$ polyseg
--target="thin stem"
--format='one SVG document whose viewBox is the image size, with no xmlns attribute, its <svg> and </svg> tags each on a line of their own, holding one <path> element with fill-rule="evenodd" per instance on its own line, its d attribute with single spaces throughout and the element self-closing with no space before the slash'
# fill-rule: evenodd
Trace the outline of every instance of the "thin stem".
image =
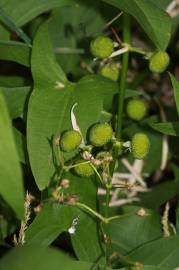
<svg viewBox="0 0 179 270">
<path fill-rule="evenodd" d="M 90 213 L 98 218 L 104 223 L 108 223 L 108 220 L 100 214 L 86 205 L 82 203 L 78 202 L 77 203 L 76 201 L 75 206 L 77 206 L 82 209 L 86 210 Z"/>
<path fill-rule="evenodd" d="M 110 191 L 111 189 L 110 188 L 106 188 L 106 196 L 105 211 L 105 217 L 108 218 L 109 214 L 109 207 L 110 195 Z"/>
<path fill-rule="evenodd" d="M 69 170 L 78 166 L 81 165 L 90 163 L 90 161 L 85 161 L 83 162 L 78 163 L 68 166 L 64 166 L 63 168 L 68 171 Z"/>
<path fill-rule="evenodd" d="M 119 140 L 121 136 L 122 125 L 122 121 L 123 111 L 124 101 L 126 86 L 126 81 L 128 66 L 129 52 L 127 51 L 124 55 L 123 53 L 122 62 L 122 67 L 121 74 L 119 91 L 118 102 L 118 114 L 117 125 L 116 136 Z M 130 43 L 130 18 L 128 14 L 124 14 L 123 21 L 123 39 L 124 43 Z"/>
<path fill-rule="evenodd" d="M 98 177 L 102 185 L 104 185 L 103 179 L 101 177 L 96 168 L 92 163 L 91 166 Z"/>
</svg>

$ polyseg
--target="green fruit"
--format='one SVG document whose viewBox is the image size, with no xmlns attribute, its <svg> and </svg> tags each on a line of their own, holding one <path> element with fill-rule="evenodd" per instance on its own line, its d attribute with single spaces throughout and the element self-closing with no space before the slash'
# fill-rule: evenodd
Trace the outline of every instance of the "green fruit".
<svg viewBox="0 0 179 270">
<path fill-rule="evenodd" d="M 150 142 L 148 136 L 146 134 L 142 133 L 136 133 L 133 137 L 131 143 L 131 147 L 132 153 L 134 158 L 138 159 L 142 159 L 148 154 L 150 146 Z"/>
<path fill-rule="evenodd" d="M 161 51 L 157 51 L 159 52 L 156 52 L 150 57 L 149 62 L 149 69 L 153 72 L 161 73 L 162 72 L 166 69 L 169 63 L 170 59 L 169 60 L 169 55 L 165 52 Z"/>
<path fill-rule="evenodd" d="M 112 127 L 107 123 L 99 123 L 97 124 L 96 124 L 90 129 L 89 136 L 90 141 L 93 145 L 98 147 L 103 146 L 109 142 L 112 138 L 113 132 Z"/>
<path fill-rule="evenodd" d="M 90 48 L 90 50 L 93 56 L 100 58 L 102 58 L 102 59 L 110 56 L 112 53 L 114 49 L 114 45 L 112 39 L 108 38 L 110 37 L 102 36 L 100 36 L 95 39 L 91 41 Z"/>
<path fill-rule="evenodd" d="M 66 131 L 62 136 L 60 141 L 61 149 L 66 152 L 70 152 L 75 150 L 81 143 L 82 139 L 81 135 L 78 131 L 72 130 L 68 130 L 70 131 Z"/>
<path fill-rule="evenodd" d="M 144 101 L 139 99 L 130 99 L 132 100 L 128 101 L 126 108 L 126 110 L 128 117 L 132 118 L 131 119 L 139 121 L 140 120 L 144 118 L 147 112 L 147 107 Z"/>
<path fill-rule="evenodd" d="M 111 156 L 110 152 L 106 151 L 102 151 L 100 152 L 96 155 L 96 159 L 100 160 L 104 160 L 106 158 L 112 157 Z"/>
<path fill-rule="evenodd" d="M 114 81 L 117 81 L 119 76 L 119 69 L 116 63 L 110 63 L 112 64 L 108 64 L 102 67 L 100 71 L 100 74 L 105 77 Z"/>
<path fill-rule="evenodd" d="M 75 164 L 80 164 L 78 165 L 74 168 L 75 173 L 80 176 L 87 177 L 92 176 L 94 173 L 94 171 L 90 163 L 83 163 L 86 162 L 82 159 L 80 160 Z"/>
</svg>

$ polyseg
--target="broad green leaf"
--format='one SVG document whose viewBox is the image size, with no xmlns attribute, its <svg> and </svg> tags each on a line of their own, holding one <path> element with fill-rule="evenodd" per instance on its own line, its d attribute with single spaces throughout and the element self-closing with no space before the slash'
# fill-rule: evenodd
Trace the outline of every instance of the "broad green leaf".
<svg viewBox="0 0 179 270">
<path fill-rule="evenodd" d="M 172 84 L 174 92 L 175 101 L 178 114 L 179 116 L 179 83 L 171 73 L 170 76 L 170 77 Z"/>
<path fill-rule="evenodd" d="M 6 200 L 16 213 L 18 217 L 22 218 L 23 212 L 23 183 L 20 166 L 19 160 L 14 140 L 12 128 L 11 123 L 8 112 L 2 93 L 0 93 L 0 131 L 1 129 L 0 136 L 0 192 L 4 199 Z"/>
<path fill-rule="evenodd" d="M 56 249 L 48 248 L 44 248 L 35 246 L 32 246 L 28 247 L 23 247 L 15 248 L 8 253 L 8 254 L 4 256 L 0 263 L 0 268 L 3 270 L 24 270 L 24 266 L 26 270 L 37 270 L 41 269 L 46 270 L 60 270 L 58 269 L 69 270 L 71 269 L 76 270 L 86 270 L 95 269 L 91 264 L 84 262 L 82 262 L 76 261 L 69 256 L 61 252 Z"/>
<path fill-rule="evenodd" d="M 27 131 L 28 152 L 33 173 L 37 184 L 40 189 L 44 189 L 49 183 L 55 172 L 55 167 L 53 163 L 52 148 L 53 137 L 59 133 L 62 127 L 65 129 L 70 127 L 69 126 L 70 109 L 72 105 L 72 101 L 70 99 L 73 93 L 73 86 L 68 83 L 67 87 L 63 84 L 67 82 L 65 75 L 60 67 L 55 61 L 50 41 L 48 35 L 48 24 L 44 24 L 40 28 L 35 39 L 32 54 L 32 71 L 34 82 L 34 89 L 31 95 L 28 108 Z M 58 84 L 61 84 L 59 88 Z"/>
<path fill-rule="evenodd" d="M 97 224 L 97 220 L 87 213 L 81 211 L 79 215 L 79 220 L 78 224 L 76 228 L 76 233 L 73 235 L 71 235 L 72 244 L 75 252 L 79 260 L 86 261 L 95 262 L 99 261 L 103 254 L 99 240 L 99 234 Z M 97 191 L 96 186 L 93 181 L 95 179 L 77 177 L 70 173 L 67 173 L 64 177 L 70 180 L 70 185 L 68 191 L 67 189 L 68 194 L 75 194 L 77 197 L 79 202 L 81 202 L 87 205 L 96 211 Z"/>
<path fill-rule="evenodd" d="M 17 26 L 21 26 L 25 24 L 40 14 L 45 12 L 55 7 L 62 7 L 66 5 L 72 4 L 76 4 L 76 1 L 72 0 L 60 0 L 62 1 L 56 0 L 39 0 L 38 2 L 35 0 L 27 0 L 22 2 L 21 0 L 16 0 L 16 7 L 18 7 L 19 8 L 14 8 L 14 0 L 0 0 L 0 4 L 6 13 L 17 25 Z"/>
<path fill-rule="evenodd" d="M 154 187 L 153 187 L 151 191 L 144 194 L 144 193 L 139 196 L 140 200 L 139 204 L 142 206 L 149 208 L 156 209 L 157 209 L 163 204 L 174 197 L 179 193 L 179 182 L 173 181 L 168 181 L 157 185 Z"/>
<path fill-rule="evenodd" d="M 13 32 L 15 32 L 19 38 L 21 38 L 25 43 L 29 45 L 31 44 L 31 40 L 30 39 L 22 29 L 18 27 L 14 21 L 10 18 L 2 8 L 1 6 L 0 8 L 0 20 L 7 28 Z"/>
<path fill-rule="evenodd" d="M 43 246 L 45 247 L 51 244 L 62 232 L 67 231 L 71 226 L 74 218 L 77 218 L 79 214 L 80 213 L 78 209 L 71 206 L 65 205 L 61 205 L 58 203 L 50 203 L 44 205 L 42 210 L 41 211 L 32 223 L 31 223 L 26 232 L 26 245 L 32 245 Z"/>
<path fill-rule="evenodd" d="M 0 87 L 10 88 L 13 87 L 11 88 L 16 87 L 22 87 L 24 86 L 26 81 L 25 82 L 25 78 L 18 76 L 11 76 L 1 75 L 0 78 Z"/>
<path fill-rule="evenodd" d="M 175 136 L 179 136 L 179 122 L 164 122 L 162 123 L 151 123 L 150 125 L 153 129 L 162 133 L 166 135 Z"/>
<path fill-rule="evenodd" d="M 0 89 L 2 92 L 5 98 L 9 113 L 10 113 L 10 117 L 13 119 L 19 117 L 23 115 L 27 98 L 30 92 L 30 87 L 26 86 L 28 87 L 18 87 L 10 88 L 0 87 Z"/>
<path fill-rule="evenodd" d="M 175 236 L 171 237 L 167 237 L 156 240 L 142 246 L 135 250 L 130 254 L 129 253 L 129 258 L 132 260 L 142 262 L 140 263 L 146 264 L 167 267 L 171 269 L 172 269 L 179 266 L 178 253 L 179 255 L 179 238 L 178 236 Z"/>
<path fill-rule="evenodd" d="M 156 0 L 158 1 L 152 0 L 148 0 L 160 8 L 164 10 L 168 7 L 167 6 L 171 3 L 171 0 Z"/>
<path fill-rule="evenodd" d="M 115 92 L 118 85 L 102 78 L 101 76 L 91 75 L 84 77 L 76 84 L 72 84 L 68 82 L 62 70 L 55 61 L 53 52 L 48 35 L 48 26 L 46 23 L 40 27 L 34 42 L 32 54 L 32 72 L 34 80 L 34 89 L 30 98 L 28 110 L 27 136 L 29 157 L 33 173 L 37 184 L 40 189 L 44 189 L 53 178 L 56 172 L 55 164 L 53 163 L 52 144 L 52 140 L 54 136 L 58 135 L 65 130 L 71 128 L 70 113 L 73 105 L 76 103 L 77 105 L 74 110 L 75 115 L 85 140 L 88 127 L 100 120 L 101 111 L 103 110 L 103 105 L 110 106 Z"/>
<path fill-rule="evenodd" d="M 162 233 L 160 219 L 159 215 L 153 211 L 145 209 L 146 213 L 143 217 L 137 214 L 140 209 L 141 208 L 135 207 L 135 209 L 130 212 L 119 217 L 113 220 L 108 224 L 103 226 L 105 233 L 110 237 L 112 245 L 111 249 L 115 252 L 119 252 L 119 254 L 125 254 L 145 243 L 161 237 Z"/>
<path fill-rule="evenodd" d="M 103 1 L 108 3 L 128 13 L 134 17 L 139 23 L 146 33 L 156 46 L 158 48 L 161 50 L 165 50 L 169 42 L 171 33 L 171 21 L 169 17 L 164 11 L 159 8 L 153 3 L 151 1 L 141 0 L 133 0 L 129 1 L 121 0 L 103 0 Z"/>
<path fill-rule="evenodd" d="M 12 41 L 0 41 L 0 59 L 3 60 L 11 61 L 16 62 L 27 67 L 31 66 L 30 65 L 30 56 L 31 48 L 26 44 L 20 42 Z"/>
</svg>

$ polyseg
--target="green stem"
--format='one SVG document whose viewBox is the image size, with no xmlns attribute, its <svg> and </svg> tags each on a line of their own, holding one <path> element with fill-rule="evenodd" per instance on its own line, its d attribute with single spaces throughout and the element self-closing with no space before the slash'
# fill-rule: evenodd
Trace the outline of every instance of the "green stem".
<svg viewBox="0 0 179 270">
<path fill-rule="evenodd" d="M 65 169 L 66 171 L 67 169 L 67 171 L 80 165 L 87 164 L 91 162 L 89 161 L 86 161 L 78 163 L 71 165 L 62 167 Z"/>
<path fill-rule="evenodd" d="M 109 205 L 110 195 L 110 191 L 111 189 L 110 188 L 106 188 L 106 196 L 105 211 L 105 217 L 108 218 L 109 214 Z"/>
<path fill-rule="evenodd" d="M 123 111 L 124 101 L 126 86 L 126 81 L 128 66 L 129 52 L 125 52 L 127 53 L 123 54 L 122 63 L 122 67 L 121 74 L 119 91 L 118 102 L 118 111 L 117 126 L 116 135 L 117 139 L 120 139 L 121 135 L 122 125 L 122 121 Z M 123 39 L 124 43 L 126 43 L 130 44 L 130 18 L 128 14 L 124 14 L 123 21 Z"/>
<path fill-rule="evenodd" d="M 78 202 L 77 203 L 76 201 L 75 206 L 77 206 L 82 209 L 86 210 L 90 213 L 98 218 L 104 223 L 108 223 L 108 220 L 100 214 L 86 205 L 82 203 Z"/>
</svg>

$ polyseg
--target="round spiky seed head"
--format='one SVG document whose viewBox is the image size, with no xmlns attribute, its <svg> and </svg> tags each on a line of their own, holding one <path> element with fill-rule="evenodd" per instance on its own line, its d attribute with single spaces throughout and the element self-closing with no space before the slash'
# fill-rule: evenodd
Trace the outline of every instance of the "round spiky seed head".
<svg viewBox="0 0 179 270">
<path fill-rule="evenodd" d="M 100 74 L 105 77 L 114 81 L 117 81 L 119 76 L 119 69 L 116 63 L 110 63 L 112 64 L 108 64 L 102 67 L 100 71 Z"/>
<path fill-rule="evenodd" d="M 69 130 L 64 133 L 63 134 L 60 141 L 60 145 L 62 150 L 66 152 L 70 152 L 75 150 L 81 143 L 82 139 L 81 134 L 77 131 L 73 130 Z"/>
<path fill-rule="evenodd" d="M 114 45 L 112 39 L 108 38 L 110 37 L 102 36 L 100 36 L 95 39 L 91 41 L 90 46 L 90 50 L 93 56 L 97 57 L 102 59 L 110 56 L 112 53 L 114 49 Z"/>
<path fill-rule="evenodd" d="M 145 116 L 147 112 L 147 108 L 146 104 L 143 100 L 139 99 L 132 99 L 128 101 L 126 108 L 126 110 L 128 117 L 132 119 L 137 121 L 142 120 Z"/>
<path fill-rule="evenodd" d="M 131 148 L 132 152 L 134 158 L 139 159 L 143 159 L 148 154 L 150 146 L 150 142 L 148 136 L 146 134 L 142 133 L 136 133 L 132 138 L 131 144 Z"/>
<path fill-rule="evenodd" d="M 93 175 L 94 175 L 94 171 L 90 163 L 83 163 L 86 162 L 82 159 L 80 160 L 75 164 L 79 164 L 74 168 L 75 173 L 80 176 L 83 177 L 89 177 Z"/>
<path fill-rule="evenodd" d="M 90 142 L 95 146 L 100 147 L 105 145 L 110 141 L 111 141 L 113 133 L 112 127 L 107 123 L 97 123 L 99 124 L 95 124 L 90 130 L 89 135 Z"/>
<path fill-rule="evenodd" d="M 168 65 L 170 60 L 169 57 L 169 56 L 166 52 L 162 51 L 157 51 L 159 52 L 156 52 L 150 57 L 149 62 L 149 68 L 152 72 L 156 72 L 159 73 L 164 72 Z"/>
<path fill-rule="evenodd" d="M 112 160 L 112 156 L 110 152 L 106 151 L 101 151 L 96 155 L 96 159 L 102 161 L 111 162 Z"/>
</svg>

